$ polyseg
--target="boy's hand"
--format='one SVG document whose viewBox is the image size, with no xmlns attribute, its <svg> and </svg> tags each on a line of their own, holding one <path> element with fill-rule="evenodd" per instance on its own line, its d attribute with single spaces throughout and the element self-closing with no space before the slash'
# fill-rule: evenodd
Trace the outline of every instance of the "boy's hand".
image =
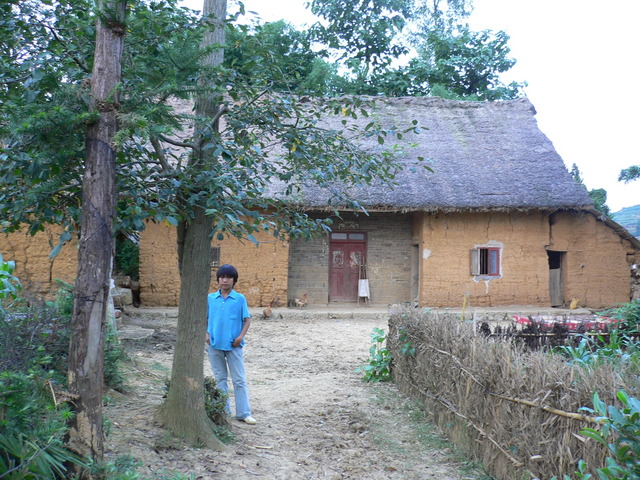
<svg viewBox="0 0 640 480">
<path fill-rule="evenodd" d="M 206 334 L 206 344 L 209 345 L 210 345 L 210 336 L 208 332 Z"/>
<path fill-rule="evenodd" d="M 241 337 L 236 337 L 232 343 L 232 345 L 234 348 L 239 347 L 242 341 L 242 339 Z"/>
</svg>

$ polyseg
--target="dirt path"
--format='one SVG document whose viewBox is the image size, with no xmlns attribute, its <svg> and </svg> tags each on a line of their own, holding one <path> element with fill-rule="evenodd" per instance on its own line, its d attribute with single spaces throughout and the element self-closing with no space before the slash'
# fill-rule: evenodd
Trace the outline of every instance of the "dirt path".
<svg viewBox="0 0 640 480">
<path fill-rule="evenodd" d="M 258 425 L 250 426 L 234 420 L 231 425 L 235 440 L 226 453 L 185 446 L 162 430 L 153 420 L 154 409 L 162 400 L 164 382 L 170 371 L 175 331 L 170 327 L 155 330 L 154 335 L 141 341 L 123 340 L 133 361 L 129 378 L 132 392 L 126 395 L 114 394 L 106 412 L 112 423 L 107 443 L 110 458 L 128 454 L 143 462 L 140 472 L 153 478 L 162 478 L 163 473 L 176 472 L 191 474 L 194 479 L 408 479 L 460 480 L 482 478 L 463 465 L 452 460 L 453 455 L 446 445 L 420 421 L 420 414 L 389 384 L 365 384 L 355 370 L 366 361 L 373 327 L 387 328 L 385 320 L 271 320 L 254 319 L 245 345 L 245 358 L 252 409 Z M 131 338 L 151 331 L 125 325 L 121 330 L 123 338 Z M 207 362 L 204 374 L 211 375 Z"/>
</svg>

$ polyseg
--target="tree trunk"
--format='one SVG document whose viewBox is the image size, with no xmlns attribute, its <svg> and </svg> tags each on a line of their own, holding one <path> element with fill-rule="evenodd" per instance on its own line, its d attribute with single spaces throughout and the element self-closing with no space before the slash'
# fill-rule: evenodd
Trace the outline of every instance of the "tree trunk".
<svg viewBox="0 0 640 480">
<path fill-rule="evenodd" d="M 184 226 L 184 242 L 182 246 L 180 271 L 181 271 L 179 308 L 176 343 L 169 390 L 166 402 L 162 406 L 159 417 L 165 427 L 174 434 L 193 444 L 204 444 L 211 448 L 224 449 L 224 445 L 215 437 L 212 422 L 206 415 L 204 403 L 203 370 L 207 312 L 207 298 L 211 277 L 210 257 L 212 221 L 205 213 L 205 209 L 197 207 L 192 220 Z"/>
<path fill-rule="evenodd" d="M 74 403 L 75 416 L 71 421 L 67 444 L 72 450 L 97 462 L 102 461 L 104 452 L 103 437 L 102 399 L 104 376 L 104 327 L 114 249 L 113 228 L 115 193 L 115 151 L 112 143 L 117 129 L 116 121 L 117 101 L 115 90 L 121 78 L 121 63 L 123 44 L 125 3 L 119 0 L 109 2 L 99 2 L 99 7 L 110 20 L 106 25 L 104 20 L 98 20 L 94 63 L 91 83 L 92 101 L 91 109 L 100 113 L 97 121 L 88 128 L 86 143 L 86 158 L 83 182 L 83 198 L 82 217 L 70 347 L 68 379 L 70 392 L 76 396 Z"/>
<path fill-rule="evenodd" d="M 203 443 L 211 448 L 222 449 L 227 448 L 213 434 L 213 424 L 206 414 L 204 407 L 203 369 L 207 315 L 207 296 L 211 279 L 211 268 L 210 264 L 212 221 L 206 214 L 204 206 L 196 206 L 192 208 L 193 216 L 190 221 L 181 223 L 178 227 L 178 255 L 181 280 L 177 335 L 170 386 L 167 398 L 160 411 L 160 420 L 173 433 L 195 444 Z M 224 21 L 226 17 L 226 0 L 204 0 L 203 16 L 214 22 L 214 28 L 206 32 L 202 44 L 203 48 L 224 44 Z M 196 115 L 201 118 L 215 118 L 219 107 L 209 96 L 200 96 L 196 101 Z M 204 169 L 216 159 L 206 157 L 204 152 L 212 149 L 196 148 L 190 160 L 191 166 Z M 196 126 L 196 145 L 201 147 L 205 138 L 212 138 L 203 132 L 218 129 L 217 124 Z M 204 60 L 205 64 L 214 66 L 222 63 L 224 56 L 223 48 L 213 50 Z"/>
</svg>

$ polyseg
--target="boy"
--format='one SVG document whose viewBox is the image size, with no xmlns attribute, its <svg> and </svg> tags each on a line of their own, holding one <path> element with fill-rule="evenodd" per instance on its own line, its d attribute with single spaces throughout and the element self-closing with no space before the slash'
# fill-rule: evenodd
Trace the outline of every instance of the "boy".
<svg viewBox="0 0 640 480">
<path fill-rule="evenodd" d="M 228 395 L 228 373 L 230 372 L 233 385 L 237 418 L 245 423 L 253 425 L 256 421 L 251 414 L 244 368 L 243 353 L 244 338 L 250 325 L 250 316 L 246 299 L 243 295 L 235 291 L 234 287 L 238 279 L 238 273 L 235 267 L 225 264 L 218 269 L 216 274 L 219 290 L 208 295 L 208 317 L 206 339 L 211 367 L 219 389 Z M 231 413 L 229 400 L 227 399 L 226 412 Z"/>
</svg>

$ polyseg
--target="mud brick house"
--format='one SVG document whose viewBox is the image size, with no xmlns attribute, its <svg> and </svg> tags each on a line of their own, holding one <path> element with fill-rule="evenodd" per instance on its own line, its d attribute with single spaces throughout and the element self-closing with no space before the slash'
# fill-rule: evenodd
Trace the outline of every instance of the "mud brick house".
<svg viewBox="0 0 640 480">
<path fill-rule="evenodd" d="M 406 168 L 399 174 L 395 189 L 379 184 L 352 190 L 353 197 L 368 210 L 368 215 L 344 210 L 330 233 L 310 240 L 281 241 L 267 235 L 258 236 L 259 245 L 234 239 L 212 240 L 212 269 L 223 263 L 233 263 L 240 270 L 239 290 L 246 294 L 251 307 L 270 304 L 285 306 L 290 299 L 306 297 L 310 305 L 357 304 L 360 300 L 359 280 L 367 278 L 371 304 L 411 302 L 430 307 L 531 305 L 536 306 L 566 306 L 575 298 L 580 306 L 598 309 L 640 297 L 636 275 L 640 242 L 622 227 L 598 214 L 584 189 L 573 180 L 549 139 L 538 129 L 533 105 L 526 99 L 491 103 L 451 101 L 434 98 L 379 98 L 373 114 L 378 120 L 403 126 L 415 119 L 424 131 L 402 138 L 407 144 Z M 150 224 L 140 237 L 140 281 L 143 306 L 174 306 L 178 304 L 179 288 L 175 228 L 165 224 Z M 15 236 L 0 238 L 0 251 L 6 260 L 17 260 L 17 273 L 25 282 L 45 288 L 56 278 L 73 279 L 75 260 L 49 262 L 46 236 L 29 240 Z M 329 193 L 307 184 L 293 202 L 313 216 L 327 216 Z M 427 159 L 433 172 L 409 166 L 419 155 Z M 75 257 L 75 246 L 67 247 Z"/>
<path fill-rule="evenodd" d="M 518 305 L 565 306 L 576 298 L 579 305 L 594 308 L 609 307 L 636 297 L 633 270 L 640 259 L 638 241 L 620 226 L 599 216 L 585 190 L 573 180 L 549 139 L 538 129 L 533 105 L 526 99 L 492 103 L 451 101 L 434 98 L 381 98 L 373 114 L 381 121 L 407 126 L 414 118 L 424 130 L 418 135 L 405 137 L 402 141 L 418 146 L 407 149 L 407 166 L 397 178 L 398 186 L 392 189 L 378 184 L 351 191 L 356 200 L 367 209 L 369 215 L 344 211 L 330 234 L 310 240 L 274 241 L 273 237 L 262 237 L 260 246 L 231 239 L 212 243 L 212 269 L 223 263 L 234 263 L 240 270 L 238 289 L 247 295 L 250 305 L 283 304 L 306 293 L 309 305 L 354 304 L 360 301 L 359 279 L 367 278 L 371 304 L 414 302 L 422 306 L 441 307 Z M 142 301 L 148 304 L 176 305 L 178 300 L 177 263 L 175 255 L 175 232 L 169 226 L 151 225 L 141 234 L 141 277 Z M 315 216 L 326 215 L 329 193 L 307 184 L 302 195 L 294 200 L 304 210 Z M 433 172 L 408 167 L 418 155 L 428 159 Z"/>
</svg>

